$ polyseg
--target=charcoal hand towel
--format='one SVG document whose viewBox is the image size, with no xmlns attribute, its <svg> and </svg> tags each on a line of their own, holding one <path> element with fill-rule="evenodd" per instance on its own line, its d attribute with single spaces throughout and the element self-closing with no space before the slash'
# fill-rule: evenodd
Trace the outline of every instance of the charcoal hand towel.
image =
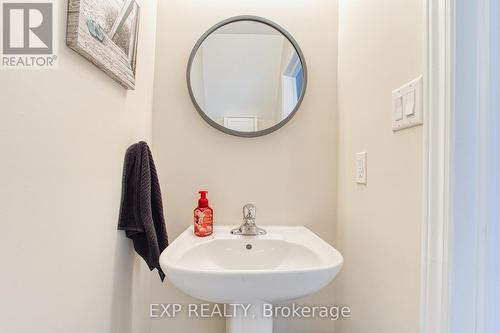
<svg viewBox="0 0 500 333">
<path fill-rule="evenodd" d="M 124 164 L 121 206 L 118 227 L 119 230 L 124 230 L 127 237 L 133 240 L 135 250 L 146 262 L 150 270 L 157 269 L 162 282 L 166 278 L 160 266 L 159 261 L 160 254 L 168 245 L 168 238 L 164 218 L 160 186 L 155 166 L 150 149 L 145 141 L 133 145 L 127 150 Z"/>
</svg>

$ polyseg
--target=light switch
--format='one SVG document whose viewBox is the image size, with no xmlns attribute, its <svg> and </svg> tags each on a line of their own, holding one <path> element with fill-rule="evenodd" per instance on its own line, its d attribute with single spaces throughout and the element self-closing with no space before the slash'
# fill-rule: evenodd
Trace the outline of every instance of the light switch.
<svg viewBox="0 0 500 333">
<path fill-rule="evenodd" d="M 394 98 L 394 119 L 397 121 L 403 119 L 403 100 L 402 96 L 401 96 Z"/>
<path fill-rule="evenodd" d="M 405 112 L 404 112 L 406 117 L 411 117 L 415 115 L 415 91 L 416 90 L 412 89 L 406 95 L 405 107 L 404 108 Z"/>
<path fill-rule="evenodd" d="M 356 154 L 356 168 L 355 173 L 356 173 L 355 177 L 358 184 L 367 184 L 367 153 L 365 152 L 361 152 Z"/>
<path fill-rule="evenodd" d="M 392 129 L 394 132 L 398 131 L 423 124 L 423 81 L 422 76 L 396 89 L 392 93 L 392 101 L 393 105 L 392 116 Z"/>
</svg>

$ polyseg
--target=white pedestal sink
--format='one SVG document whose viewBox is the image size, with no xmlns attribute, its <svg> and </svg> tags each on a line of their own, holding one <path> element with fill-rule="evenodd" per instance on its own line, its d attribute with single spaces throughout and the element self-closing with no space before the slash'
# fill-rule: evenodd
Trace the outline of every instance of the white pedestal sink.
<svg viewBox="0 0 500 333">
<path fill-rule="evenodd" d="M 265 316 L 262 312 L 264 304 L 282 303 L 315 293 L 330 283 L 339 271 L 343 262 L 342 256 L 338 251 L 305 227 L 299 226 L 264 226 L 268 234 L 260 236 L 235 236 L 230 233 L 231 227 L 215 227 L 214 235 L 204 238 L 195 237 L 191 226 L 184 232 L 161 254 L 160 261 L 161 266 L 170 281 L 179 289 L 192 296 L 209 302 L 233 304 L 252 304 L 249 315 L 245 317 L 241 312 L 235 317 L 227 319 L 226 333 L 272 333 L 272 317 Z"/>
</svg>

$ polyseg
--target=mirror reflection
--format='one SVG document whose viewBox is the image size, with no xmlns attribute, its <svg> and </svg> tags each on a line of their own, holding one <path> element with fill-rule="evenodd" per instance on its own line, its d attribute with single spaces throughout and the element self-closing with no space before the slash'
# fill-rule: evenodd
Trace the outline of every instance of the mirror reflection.
<svg viewBox="0 0 500 333">
<path fill-rule="evenodd" d="M 189 76 L 191 93 L 198 110 L 206 115 L 210 120 L 227 129 L 239 132 L 257 132 L 272 128 L 291 117 L 300 102 L 305 89 L 305 73 L 300 56 L 292 43 L 283 33 L 267 24 L 251 20 L 232 22 L 222 26 L 211 33 L 201 44 L 192 58 Z"/>
</svg>

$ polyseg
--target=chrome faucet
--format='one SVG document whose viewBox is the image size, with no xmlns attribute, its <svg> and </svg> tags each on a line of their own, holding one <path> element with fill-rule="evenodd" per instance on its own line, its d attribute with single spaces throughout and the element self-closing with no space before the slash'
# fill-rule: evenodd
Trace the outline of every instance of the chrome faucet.
<svg viewBox="0 0 500 333">
<path fill-rule="evenodd" d="M 261 235 L 265 235 L 266 231 L 255 224 L 256 212 L 256 206 L 252 204 L 246 204 L 243 208 L 243 222 L 240 227 L 231 230 L 231 234 L 235 235 L 252 236 Z"/>
</svg>

